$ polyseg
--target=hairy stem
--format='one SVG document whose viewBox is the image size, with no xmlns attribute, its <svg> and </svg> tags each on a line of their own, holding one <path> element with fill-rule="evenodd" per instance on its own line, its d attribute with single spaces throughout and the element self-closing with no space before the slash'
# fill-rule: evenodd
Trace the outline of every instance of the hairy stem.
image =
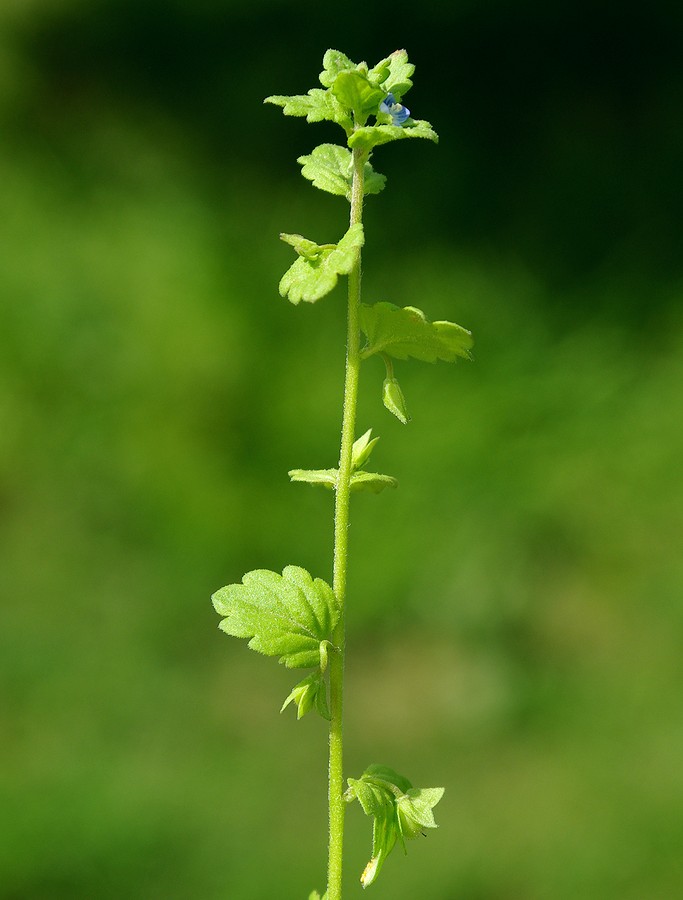
<svg viewBox="0 0 683 900">
<path fill-rule="evenodd" d="M 350 488 L 360 365 L 360 331 L 361 257 L 359 252 L 357 263 L 349 274 L 348 290 L 347 345 L 342 429 L 338 478 L 335 500 L 333 588 L 342 612 L 332 640 L 338 651 L 330 655 L 330 707 L 331 717 L 329 737 L 329 827 L 328 900 L 341 900 L 344 820 L 343 779 L 343 691 L 345 640 L 345 614 Z M 361 223 L 364 193 L 364 167 L 366 154 L 353 150 L 353 176 L 350 219 L 350 225 Z"/>
</svg>

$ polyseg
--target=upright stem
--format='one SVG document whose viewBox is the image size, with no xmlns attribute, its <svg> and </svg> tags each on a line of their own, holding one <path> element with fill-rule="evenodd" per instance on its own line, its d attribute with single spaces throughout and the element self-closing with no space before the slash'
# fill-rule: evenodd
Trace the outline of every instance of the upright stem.
<svg viewBox="0 0 683 900">
<path fill-rule="evenodd" d="M 360 327 L 361 259 L 359 251 L 358 259 L 348 278 L 347 346 L 342 429 L 339 468 L 335 502 L 333 588 L 342 613 L 331 640 L 338 651 L 330 654 L 330 708 L 331 718 L 329 736 L 329 823 L 328 900 L 341 900 L 344 820 L 343 779 L 343 734 L 342 730 L 345 639 L 345 611 L 348 541 L 350 486 L 360 365 Z M 361 223 L 364 193 L 364 169 L 366 154 L 353 150 L 353 175 L 350 220 L 351 225 Z"/>
</svg>

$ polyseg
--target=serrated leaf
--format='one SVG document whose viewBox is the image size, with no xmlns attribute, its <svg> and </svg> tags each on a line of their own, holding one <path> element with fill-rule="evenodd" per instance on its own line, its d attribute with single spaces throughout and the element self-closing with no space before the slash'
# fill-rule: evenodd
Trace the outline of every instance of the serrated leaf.
<svg viewBox="0 0 683 900">
<path fill-rule="evenodd" d="M 411 77 L 416 67 L 408 61 L 407 50 L 397 50 L 378 63 L 369 73 L 369 77 L 381 84 L 385 91 L 393 93 L 396 100 L 400 102 L 401 98 L 412 86 Z"/>
<path fill-rule="evenodd" d="M 283 576 L 298 588 L 303 595 L 306 605 L 314 612 L 319 628 L 318 633 L 323 633 L 329 636 L 321 638 L 320 644 L 328 645 L 339 616 L 339 609 L 335 595 L 331 587 L 323 579 L 313 579 L 304 568 L 289 565 L 283 572 Z"/>
<path fill-rule="evenodd" d="M 362 224 L 358 223 L 351 226 L 344 236 L 339 242 L 335 250 L 331 252 L 329 260 L 329 265 L 333 266 L 335 270 L 338 274 L 348 274 L 356 263 L 358 259 L 358 254 L 364 243 L 364 233 Z"/>
<path fill-rule="evenodd" d="M 349 133 L 353 127 L 353 123 L 347 111 L 340 103 L 331 90 L 323 90 L 319 88 L 313 88 L 305 95 L 273 95 L 266 98 L 263 103 L 270 103 L 282 107 L 284 115 L 305 117 L 309 123 L 324 121 L 333 121 L 340 125 Z"/>
<path fill-rule="evenodd" d="M 370 306 L 363 304 L 361 310 L 361 327 L 369 342 L 362 352 L 362 357 L 366 358 L 378 352 L 400 359 L 414 358 L 422 361 L 433 362 L 440 360 L 454 362 L 457 358 L 470 359 L 469 351 L 473 343 L 471 333 L 457 324 L 446 321 L 429 322 L 422 311 L 413 307 L 399 307 L 391 303 L 383 302 Z"/>
<path fill-rule="evenodd" d="M 313 303 L 330 293 L 336 285 L 338 280 L 337 274 L 325 267 L 313 264 L 301 256 L 292 265 L 283 276 L 279 284 L 279 292 L 282 297 L 286 297 L 295 305 L 302 301 Z"/>
<path fill-rule="evenodd" d="M 355 130 L 348 139 L 348 146 L 354 149 L 357 148 L 369 153 L 375 147 L 393 141 L 408 138 L 423 138 L 438 142 L 438 136 L 427 121 L 408 119 L 404 125 L 397 125 L 381 124 L 361 127 Z"/>
<path fill-rule="evenodd" d="M 320 74 L 319 79 L 322 85 L 329 88 L 333 85 L 336 78 L 341 72 L 355 70 L 357 65 L 349 59 L 346 55 L 339 51 L 332 49 L 328 49 L 324 55 L 323 60 L 323 70 Z"/>
<path fill-rule="evenodd" d="M 313 579 L 306 570 L 295 566 L 287 566 L 281 575 L 268 570 L 255 570 L 245 574 L 241 584 L 227 585 L 213 594 L 212 601 L 217 612 L 224 617 L 219 626 L 224 631 L 232 636 L 249 639 L 248 647 L 269 656 L 280 656 L 280 661 L 290 668 L 320 667 L 320 643 L 329 640 L 339 617 L 339 608 L 331 587 L 321 579 Z"/>
<path fill-rule="evenodd" d="M 305 253 L 298 258 L 287 271 L 280 282 L 279 289 L 280 295 L 289 299 L 294 304 L 298 304 L 302 299 L 306 302 L 315 302 L 327 294 L 336 286 L 339 275 L 348 274 L 355 264 L 364 241 L 363 226 L 359 223 L 351 226 L 337 245 L 315 245 L 309 242 L 317 251 L 307 246 Z M 305 241 L 301 236 L 285 235 L 284 239 L 299 252 L 294 241 L 288 239 L 297 237 Z"/>
<path fill-rule="evenodd" d="M 333 93 L 344 107 L 353 111 L 356 123 L 363 126 L 369 115 L 375 114 L 386 93 L 383 89 L 369 81 L 367 74 L 357 70 L 349 71 L 340 71 L 331 87 Z"/>
<path fill-rule="evenodd" d="M 332 144 L 323 144 L 316 147 L 309 156 L 300 156 L 297 161 L 302 165 L 302 175 L 312 182 L 314 186 L 329 193 L 344 196 L 349 200 L 352 177 L 352 153 L 346 148 Z"/>
<path fill-rule="evenodd" d="M 378 473 L 373 473 L 362 471 L 357 471 L 351 477 L 351 482 L 350 489 L 352 493 L 357 492 L 362 492 L 379 493 L 388 487 L 394 488 L 398 487 L 398 482 L 396 478 Z"/>
<path fill-rule="evenodd" d="M 313 183 L 315 187 L 332 194 L 343 196 L 350 202 L 353 176 L 353 162 L 351 152 L 345 147 L 332 144 L 322 144 L 315 148 L 310 155 L 298 157 L 298 161 L 302 166 L 302 175 Z M 370 163 L 366 162 L 364 168 L 364 184 L 365 194 L 377 194 L 385 187 L 386 177 L 376 172 Z"/>
<path fill-rule="evenodd" d="M 310 470 L 295 469 L 289 471 L 288 474 L 291 481 L 308 483 L 312 485 L 319 485 L 333 491 L 336 487 L 338 473 L 338 469 Z"/>
<path fill-rule="evenodd" d="M 370 163 L 366 161 L 364 168 L 364 192 L 366 196 L 380 193 L 385 187 L 387 179 L 383 174 L 376 172 Z"/>
</svg>

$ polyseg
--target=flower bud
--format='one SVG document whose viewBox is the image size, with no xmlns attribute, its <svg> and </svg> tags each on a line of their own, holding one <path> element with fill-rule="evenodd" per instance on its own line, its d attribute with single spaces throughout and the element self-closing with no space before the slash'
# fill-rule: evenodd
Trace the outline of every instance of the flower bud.
<svg viewBox="0 0 683 900">
<path fill-rule="evenodd" d="M 354 471 L 361 468 L 368 459 L 374 447 L 379 439 L 378 437 L 371 439 L 372 428 L 370 429 L 354 442 L 352 450 L 352 467 Z"/>
<path fill-rule="evenodd" d="M 329 713 L 327 705 L 326 688 L 320 670 L 312 673 L 295 685 L 283 704 L 280 713 L 293 701 L 297 706 L 297 719 L 301 719 L 314 705 L 323 718 L 329 719 Z"/>
</svg>

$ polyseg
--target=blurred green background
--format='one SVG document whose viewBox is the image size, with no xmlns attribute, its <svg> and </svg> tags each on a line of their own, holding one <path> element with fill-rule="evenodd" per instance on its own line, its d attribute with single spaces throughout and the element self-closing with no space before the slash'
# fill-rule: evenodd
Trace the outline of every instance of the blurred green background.
<svg viewBox="0 0 683 900">
<path fill-rule="evenodd" d="M 477 346 L 474 364 L 396 366 L 414 421 L 405 429 L 380 406 L 382 364 L 372 359 L 364 370 L 358 424 L 383 436 L 372 460 L 401 481 L 399 491 L 353 501 L 346 771 L 357 776 L 370 761 L 390 764 L 420 785 L 445 784 L 438 831 L 393 856 L 372 891 L 377 900 L 669 900 L 683 895 L 682 527 L 683 270 L 681 6 L 661 1 L 641 6 L 481 2 L 338 6 L 265 0 L 5 0 L 0 7 L 0 874 L 1 900 L 302 898 L 325 882 L 326 735 L 320 720 L 276 714 L 296 676 L 220 634 L 208 595 L 250 568 L 300 564 L 330 579 L 331 496 L 287 481 L 288 468 L 334 465 L 340 420 L 344 303 L 341 289 L 314 307 L 294 308 L 277 297 L 277 281 L 292 259 L 279 230 L 335 241 L 345 227 L 347 205 L 302 181 L 295 157 L 339 136 L 332 125 L 310 126 L 260 102 L 269 93 L 300 93 L 315 85 L 323 52 L 330 45 L 371 63 L 404 45 L 418 69 L 408 106 L 440 131 L 440 147 L 417 141 L 378 149 L 374 163 L 389 179 L 386 193 L 367 202 L 364 297 L 418 306 L 473 329 Z M 353 807 L 348 814 L 347 895 L 360 896 L 359 877 L 370 851 L 369 822 Z"/>
</svg>

